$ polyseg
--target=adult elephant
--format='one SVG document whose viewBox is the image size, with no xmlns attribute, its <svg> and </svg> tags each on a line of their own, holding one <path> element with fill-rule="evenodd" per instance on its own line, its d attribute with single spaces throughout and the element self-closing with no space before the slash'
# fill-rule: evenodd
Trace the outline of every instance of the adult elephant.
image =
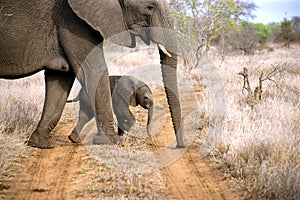
<svg viewBox="0 0 300 200">
<path fill-rule="evenodd" d="M 161 45 L 159 50 L 162 67 L 163 78 L 177 141 L 177 147 L 184 147 L 182 138 L 181 119 L 181 110 L 178 98 L 177 79 L 176 75 L 177 59 L 171 48 L 173 39 L 169 36 L 148 28 L 155 27 L 166 29 L 173 29 L 166 3 L 162 0 L 59 0 L 29 0 L 25 1 L 19 0 L 11 0 L 9 1 L 0 1 L 0 77 L 10 79 L 25 77 L 44 69 L 46 89 L 45 100 L 42 115 L 37 127 L 31 136 L 28 142 L 30 146 L 42 148 L 52 148 L 51 139 L 51 132 L 58 122 L 76 75 L 82 85 L 87 89 L 90 101 L 95 104 L 95 112 L 98 130 L 99 134 L 95 138 L 94 143 L 102 143 L 97 138 L 104 134 L 111 135 L 115 134 L 110 94 L 108 73 L 101 45 L 98 50 L 98 55 L 94 62 L 85 61 L 91 51 L 105 39 L 110 38 L 123 32 L 121 39 L 116 38 L 115 42 L 128 47 L 135 47 L 135 36 L 139 36 L 147 45 L 151 41 L 163 45 L 172 52 L 170 56 Z M 94 76 L 95 72 L 101 74 L 96 82 L 90 83 L 87 79 Z"/>
<path fill-rule="evenodd" d="M 150 131 L 150 125 L 153 115 L 153 98 L 151 90 L 147 84 L 136 78 L 131 76 L 109 76 L 113 110 L 117 119 L 118 125 L 118 135 L 122 136 L 124 132 L 129 130 L 135 123 L 135 116 L 130 112 L 129 106 L 135 107 L 139 105 L 143 108 L 148 110 L 147 131 L 149 137 L 151 136 Z M 68 137 L 72 142 L 76 143 L 80 142 L 80 137 L 79 135 L 83 128 L 94 116 L 93 108 L 90 105 L 87 93 L 84 89 L 81 89 L 78 94 L 78 96 L 74 99 L 66 101 L 69 102 L 67 103 L 80 101 L 79 104 L 79 118 L 76 126 Z"/>
</svg>

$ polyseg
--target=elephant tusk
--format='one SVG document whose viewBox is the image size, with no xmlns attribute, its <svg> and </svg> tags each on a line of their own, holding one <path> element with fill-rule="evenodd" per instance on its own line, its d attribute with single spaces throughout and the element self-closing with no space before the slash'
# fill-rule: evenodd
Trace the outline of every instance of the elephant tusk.
<svg viewBox="0 0 300 200">
<path fill-rule="evenodd" d="M 162 44 L 158 44 L 158 48 L 162 51 L 164 51 L 162 52 L 166 54 L 165 55 L 169 56 L 167 57 L 172 57 L 172 56 L 166 49 Z"/>
</svg>

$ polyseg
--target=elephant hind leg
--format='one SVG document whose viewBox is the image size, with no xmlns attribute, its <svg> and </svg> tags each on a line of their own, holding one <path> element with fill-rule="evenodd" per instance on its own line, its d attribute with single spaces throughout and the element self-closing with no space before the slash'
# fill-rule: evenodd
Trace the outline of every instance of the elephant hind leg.
<svg viewBox="0 0 300 200">
<path fill-rule="evenodd" d="M 29 139 L 28 144 L 29 146 L 41 148 L 53 148 L 53 145 L 51 143 L 51 132 L 58 122 L 61 116 L 68 96 L 74 81 L 75 75 L 71 72 L 62 72 L 46 69 L 45 72 L 46 91 L 45 98 L 44 106 L 41 118 L 36 129 L 33 133 Z"/>
<path fill-rule="evenodd" d="M 37 132 L 37 130 L 35 130 L 28 141 L 27 140 L 27 145 L 33 147 L 45 149 L 49 149 L 54 147 L 51 142 L 51 138 L 50 137 L 46 135 L 42 135 Z"/>
</svg>

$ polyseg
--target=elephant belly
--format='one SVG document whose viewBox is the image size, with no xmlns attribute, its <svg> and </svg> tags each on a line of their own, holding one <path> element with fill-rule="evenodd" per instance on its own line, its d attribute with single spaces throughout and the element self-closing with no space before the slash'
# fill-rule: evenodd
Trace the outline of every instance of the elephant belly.
<svg viewBox="0 0 300 200">
<path fill-rule="evenodd" d="M 53 59 L 59 56 L 60 52 L 60 48 L 58 43 L 56 26 L 54 24 L 51 13 L 53 1 L 21 1 L 13 0 L 8 3 L 0 2 L 1 13 L 0 18 L 0 78 L 7 78 L 24 77 L 30 75 L 43 69 L 43 67 Z M 41 9 L 32 9 L 38 7 Z"/>
<path fill-rule="evenodd" d="M 42 70 L 44 68 L 42 67 L 38 68 L 36 67 L 32 68 L 26 67 L 19 67 L 15 66 L 11 67 L 2 67 L 1 65 L 0 72 L 0 78 L 9 79 L 13 79 L 26 77 L 36 73 Z"/>
</svg>

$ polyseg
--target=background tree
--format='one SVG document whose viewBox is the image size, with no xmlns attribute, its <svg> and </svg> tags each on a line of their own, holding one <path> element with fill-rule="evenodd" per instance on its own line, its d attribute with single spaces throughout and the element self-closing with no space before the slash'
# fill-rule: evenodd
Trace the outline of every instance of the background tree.
<svg viewBox="0 0 300 200">
<path fill-rule="evenodd" d="M 280 31 L 280 36 L 284 43 L 284 47 L 289 48 L 290 46 L 290 42 L 291 42 L 293 37 L 292 28 L 292 24 L 291 20 L 287 20 L 285 17 L 281 24 L 280 28 L 281 32 Z"/>
<path fill-rule="evenodd" d="M 254 25 L 256 32 L 259 44 L 263 45 L 271 38 L 272 32 L 271 34 L 272 25 L 266 25 L 261 23 L 258 23 L 254 24 Z"/>
<path fill-rule="evenodd" d="M 242 52 L 245 54 L 252 54 L 257 47 L 257 46 L 259 39 L 257 31 L 255 25 L 251 23 L 245 22 L 247 21 L 242 21 L 236 30 L 232 31 L 230 35 L 227 39 L 225 44 L 226 48 L 225 46 L 227 52 L 238 52 L 236 51 Z"/>
<path fill-rule="evenodd" d="M 257 7 L 253 2 L 238 0 L 170 0 L 170 4 L 173 15 L 176 20 L 175 27 L 181 32 L 188 35 L 201 43 L 204 42 L 207 50 L 209 49 L 212 44 L 224 43 L 225 39 L 230 36 L 231 31 L 235 29 L 238 24 L 240 19 L 245 18 L 253 18 L 256 16 L 252 13 Z"/>
<path fill-rule="evenodd" d="M 293 37 L 294 41 L 300 43 L 300 17 L 298 16 L 293 16 L 291 20 L 291 24 L 294 36 Z"/>
<path fill-rule="evenodd" d="M 300 43 L 300 17 L 298 16 L 294 16 L 290 19 L 292 20 L 288 20 L 287 18 L 284 18 L 282 22 L 278 23 L 274 23 L 269 25 L 271 27 L 272 39 L 273 42 L 282 43 L 283 43 L 284 47 L 289 48 L 291 42 L 292 43 Z"/>
</svg>

